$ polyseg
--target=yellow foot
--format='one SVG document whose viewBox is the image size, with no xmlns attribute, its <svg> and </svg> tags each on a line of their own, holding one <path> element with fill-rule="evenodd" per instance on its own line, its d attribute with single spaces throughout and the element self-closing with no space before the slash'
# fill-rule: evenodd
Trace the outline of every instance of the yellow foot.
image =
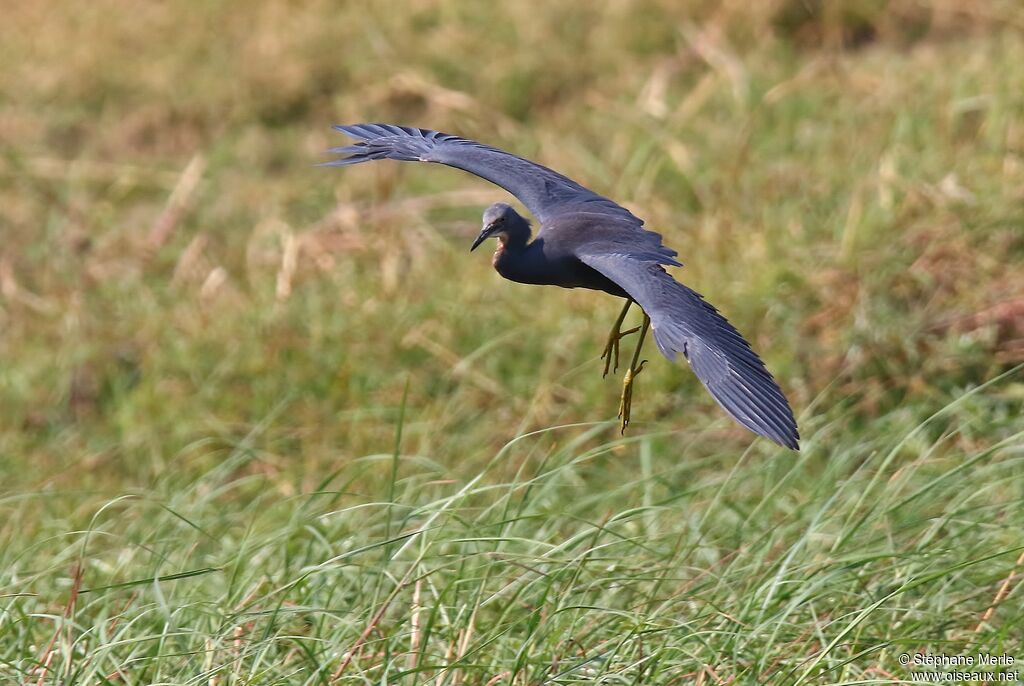
<svg viewBox="0 0 1024 686">
<path fill-rule="evenodd" d="M 627 370 L 624 377 L 622 394 L 621 395 L 618 416 L 621 420 L 620 434 L 624 435 L 626 429 L 630 422 L 634 378 L 642 371 L 648 360 L 643 360 L 634 368 Z"/>
<path fill-rule="evenodd" d="M 640 327 L 638 326 L 625 331 L 613 331 L 610 335 L 605 349 L 601 356 L 605 363 L 602 378 L 606 377 L 610 370 L 616 374 L 619 364 L 619 358 L 620 340 L 624 337 L 639 331 Z"/>
</svg>

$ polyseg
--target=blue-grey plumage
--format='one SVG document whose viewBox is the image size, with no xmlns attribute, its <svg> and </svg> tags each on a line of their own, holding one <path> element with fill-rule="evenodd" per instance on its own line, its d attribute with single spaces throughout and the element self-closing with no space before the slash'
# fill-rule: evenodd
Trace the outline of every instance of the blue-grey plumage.
<svg viewBox="0 0 1024 686">
<path fill-rule="evenodd" d="M 649 317 L 658 349 L 672 362 L 681 353 L 705 387 L 727 413 L 747 429 L 797 451 L 799 436 L 793 413 L 781 389 L 748 343 L 714 307 L 666 272 L 665 266 L 680 266 L 675 251 L 663 245 L 661 235 L 643 228 L 643 221 L 618 204 L 545 167 L 490 146 L 448 134 L 387 124 L 359 124 L 334 128 L 360 141 L 331 151 L 346 156 L 324 164 L 328 166 L 341 166 L 379 159 L 433 162 L 465 170 L 505 189 L 518 198 L 541 224 L 532 241 L 529 222 L 506 203 L 495 203 L 484 212 L 484 228 L 474 242 L 471 251 L 490 236 L 499 239 L 493 267 L 505 278 L 522 283 L 600 290 L 635 301 Z"/>
</svg>

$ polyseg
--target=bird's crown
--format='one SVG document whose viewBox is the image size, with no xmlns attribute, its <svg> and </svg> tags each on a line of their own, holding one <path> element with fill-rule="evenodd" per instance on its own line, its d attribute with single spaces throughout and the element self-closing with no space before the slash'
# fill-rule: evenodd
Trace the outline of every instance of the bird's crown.
<svg viewBox="0 0 1024 686">
<path fill-rule="evenodd" d="M 497 202 L 488 207 L 485 211 L 483 217 L 483 221 L 485 225 L 489 225 L 499 221 L 510 221 L 514 219 L 522 219 L 514 209 L 506 203 L 501 202 Z"/>
</svg>

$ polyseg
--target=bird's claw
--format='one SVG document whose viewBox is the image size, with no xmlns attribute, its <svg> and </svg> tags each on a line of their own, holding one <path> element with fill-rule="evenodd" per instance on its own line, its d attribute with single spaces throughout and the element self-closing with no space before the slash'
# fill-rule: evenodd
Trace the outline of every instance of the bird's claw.
<svg viewBox="0 0 1024 686">
<path fill-rule="evenodd" d="M 616 371 L 618 367 L 619 351 L 619 338 L 613 335 L 609 339 L 606 347 L 600 358 L 605 361 L 602 378 L 606 377 L 612 367 L 614 357 L 614 367 Z"/>
<path fill-rule="evenodd" d="M 635 379 L 643 369 L 648 360 L 643 360 L 634 368 L 628 369 L 625 373 L 624 377 L 622 394 L 621 395 L 618 416 L 621 420 L 620 433 L 622 436 L 630 422 L 633 385 Z"/>
<path fill-rule="evenodd" d="M 610 369 L 614 366 L 614 372 L 618 371 L 620 342 L 622 338 L 633 333 L 639 332 L 639 339 L 628 369 L 624 376 L 622 393 L 620 397 L 618 416 L 621 420 L 620 431 L 623 435 L 630 422 L 630 416 L 634 379 L 643 370 L 646 360 L 639 361 L 640 355 L 647 332 L 650 327 L 650 319 L 646 312 L 643 313 L 643 320 L 641 325 L 622 331 L 623 322 L 633 301 L 627 298 L 626 303 L 616 320 L 601 358 L 605 361 L 603 377 L 607 375 Z"/>
<path fill-rule="evenodd" d="M 605 362 L 602 378 L 606 377 L 611 370 L 614 375 L 619 367 L 619 361 L 620 343 L 621 339 L 639 331 L 641 327 L 637 326 L 625 331 L 613 331 L 610 335 L 605 349 L 600 358 Z"/>
</svg>

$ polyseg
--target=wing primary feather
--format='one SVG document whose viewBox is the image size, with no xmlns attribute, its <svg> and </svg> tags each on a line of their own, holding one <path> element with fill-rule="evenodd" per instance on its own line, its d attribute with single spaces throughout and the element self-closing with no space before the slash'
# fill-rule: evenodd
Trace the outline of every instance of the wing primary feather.
<svg viewBox="0 0 1024 686">
<path fill-rule="evenodd" d="M 642 249 L 635 256 L 619 252 L 619 246 L 589 244 L 577 257 L 616 283 L 636 301 L 652 319 L 655 341 L 660 351 L 672 361 L 682 352 L 700 380 L 722 408 L 742 426 L 788 448 L 798 450 L 799 433 L 792 411 L 781 390 L 761 360 L 737 330 L 710 304 L 697 293 L 676 281 Z"/>
<path fill-rule="evenodd" d="M 607 219 L 615 219 L 625 222 L 623 228 L 626 232 L 641 231 L 643 222 L 625 208 L 561 174 L 541 165 L 499 149 L 456 136 L 431 130 L 389 124 L 363 123 L 333 126 L 336 130 L 360 141 L 353 145 L 333 148 L 330 153 L 352 156 L 326 163 L 322 166 L 341 166 L 384 158 L 402 161 L 422 161 L 438 163 L 467 171 L 506 189 L 518 198 L 542 224 L 557 216 L 585 211 Z"/>
<path fill-rule="evenodd" d="M 757 408 L 751 407 L 748 399 L 740 395 L 736 387 L 729 385 L 725 385 L 712 394 L 722 407 L 743 426 L 772 440 L 779 444 L 794 450 L 798 449 L 798 434 L 778 418 L 770 414 L 762 412 L 756 414 L 751 411 Z"/>
</svg>

